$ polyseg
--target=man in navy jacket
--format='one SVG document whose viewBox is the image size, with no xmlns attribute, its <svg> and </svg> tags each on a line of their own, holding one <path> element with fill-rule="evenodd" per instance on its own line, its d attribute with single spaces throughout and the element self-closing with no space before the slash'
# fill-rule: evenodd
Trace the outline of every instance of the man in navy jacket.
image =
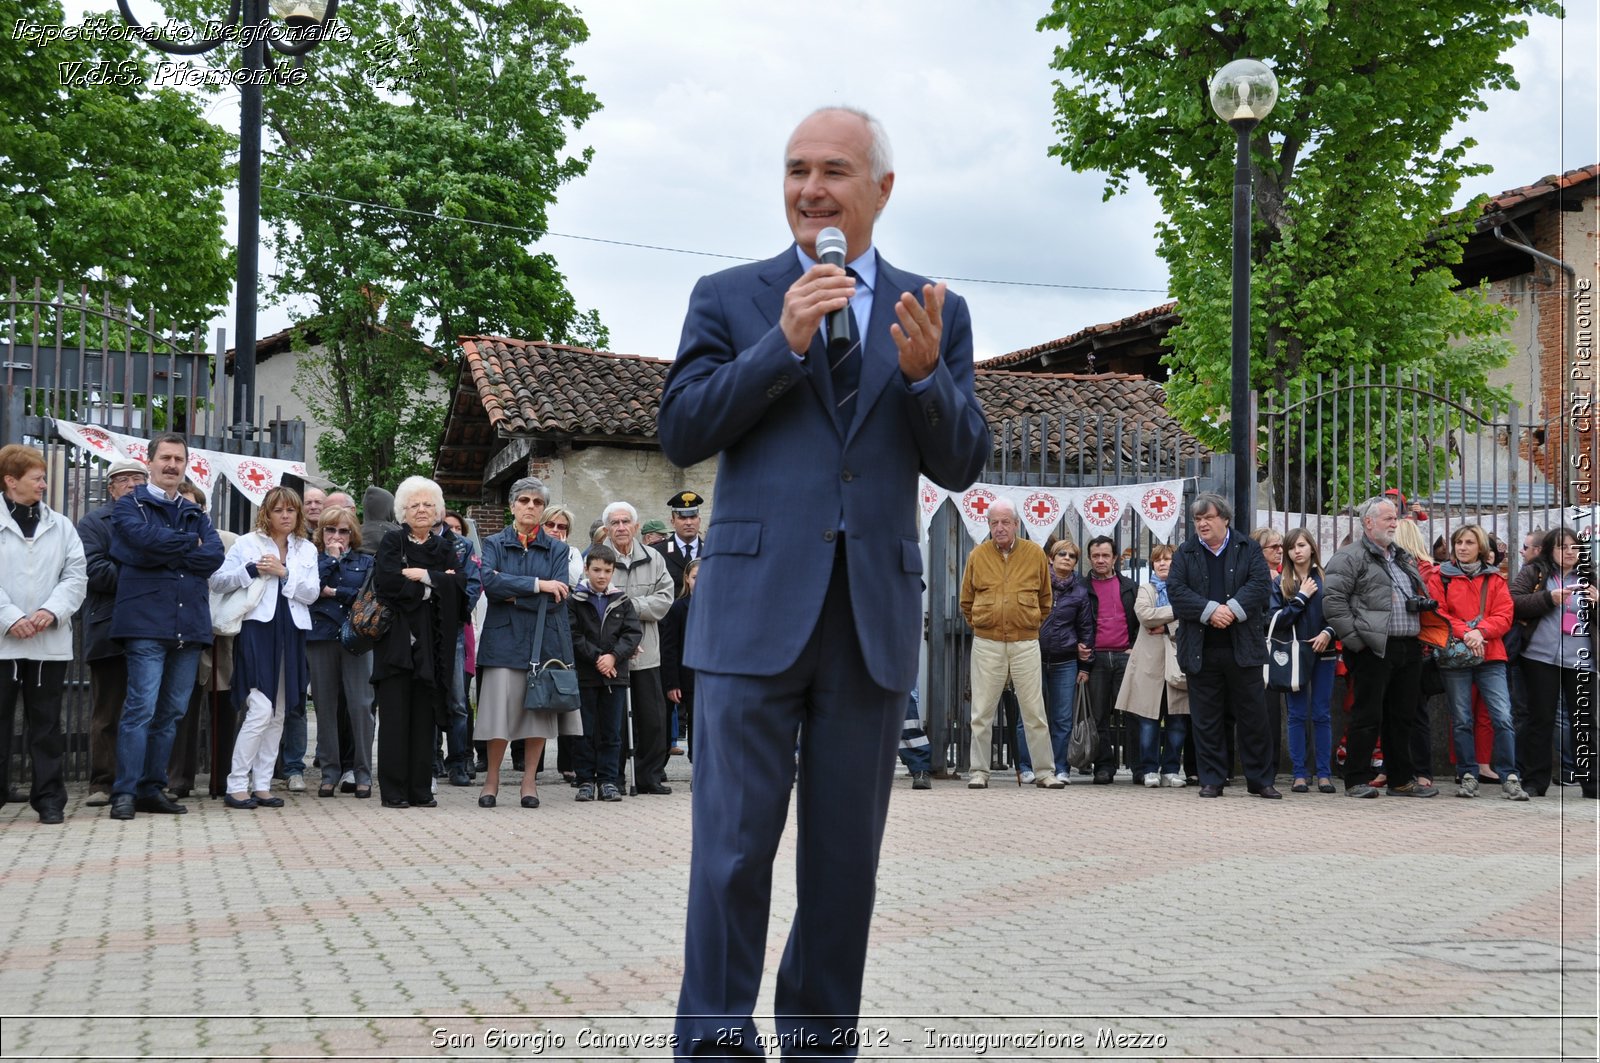
<svg viewBox="0 0 1600 1063">
<path fill-rule="evenodd" d="M 858 111 L 827 107 L 804 120 L 788 141 L 783 195 L 795 244 L 774 258 L 702 278 L 693 292 L 678 355 L 664 389 L 657 423 L 664 452 L 679 467 L 720 456 L 715 503 L 686 632 L 685 663 L 696 670 L 697 751 L 684 979 L 678 1007 L 676 1051 L 683 1056 L 765 1055 L 751 1020 L 763 969 L 772 872 L 797 768 L 799 905 L 776 980 L 775 1005 L 784 1053 L 855 1055 L 841 1040 L 855 1028 L 896 746 L 915 679 L 921 630 L 921 564 L 916 500 L 918 471 L 948 489 L 962 490 L 977 478 L 991 439 L 973 391 L 971 323 L 964 301 L 925 279 L 892 267 L 871 244 L 874 220 L 889 198 L 894 179 L 886 136 L 876 121 Z M 827 226 L 843 230 L 850 270 L 817 262 L 817 238 Z M 831 360 L 821 329 L 825 315 L 844 310 L 850 338 Z"/>
<path fill-rule="evenodd" d="M 137 811 L 180 815 L 188 810 L 165 795 L 168 761 L 178 721 L 187 709 L 202 649 L 213 642 L 208 577 L 221 566 L 226 551 L 204 510 L 178 493 L 189 459 L 184 437 L 169 432 L 152 439 L 149 462 L 151 480 L 119 499 L 113 510 L 112 558 L 121 565 L 110 635 L 122 643 L 127 663 L 127 696 L 120 720 L 110 817 L 130 821 Z"/>
<path fill-rule="evenodd" d="M 1196 531 L 1177 548 L 1168 580 L 1168 596 L 1179 624 L 1177 642 L 1178 661 L 1188 679 L 1189 704 L 1203 799 L 1219 797 L 1230 773 L 1224 724 L 1224 705 L 1233 708 L 1237 731 L 1237 745 L 1249 792 L 1268 799 L 1282 798 L 1275 786 L 1263 672 L 1266 662 L 1265 623 L 1270 601 L 1270 576 L 1262 550 L 1253 539 L 1230 529 L 1232 509 L 1218 494 L 1201 493 L 1190 507 Z"/>
</svg>

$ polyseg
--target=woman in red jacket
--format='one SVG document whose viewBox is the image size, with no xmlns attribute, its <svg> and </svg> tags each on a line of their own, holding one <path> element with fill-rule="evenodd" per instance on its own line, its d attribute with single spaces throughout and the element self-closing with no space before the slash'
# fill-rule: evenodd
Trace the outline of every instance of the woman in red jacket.
<svg viewBox="0 0 1600 1063">
<path fill-rule="evenodd" d="M 1515 742 L 1506 672 L 1508 659 L 1502 642 L 1513 621 L 1513 605 L 1505 580 L 1494 566 L 1487 533 L 1478 525 L 1464 525 L 1451 535 L 1451 558 L 1427 576 L 1431 594 L 1439 603 L 1438 616 L 1448 623 L 1451 637 L 1463 640 L 1478 662 L 1467 668 L 1440 668 L 1440 673 L 1451 713 L 1459 798 L 1477 797 L 1479 785 L 1474 735 L 1472 692 L 1475 683 L 1489 714 L 1494 732 L 1492 767 L 1499 776 L 1504 798 L 1516 801 L 1529 800 L 1516 773 Z"/>
</svg>

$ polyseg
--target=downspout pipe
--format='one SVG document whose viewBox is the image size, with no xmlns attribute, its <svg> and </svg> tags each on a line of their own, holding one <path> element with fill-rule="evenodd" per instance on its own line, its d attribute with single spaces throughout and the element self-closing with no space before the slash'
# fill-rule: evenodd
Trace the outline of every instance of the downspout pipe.
<svg viewBox="0 0 1600 1063">
<path fill-rule="evenodd" d="M 1540 250 L 1521 240 L 1512 239 L 1503 232 L 1503 225 L 1497 223 L 1492 230 L 1492 235 L 1498 242 L 1527 254 L 1536 260 L 1557 268 L 1566 274 L 1568 281 L 1565 303 L 1566 312 L 1565 349 L 1562 369 L 1563 395 L 1566 389 L 1567 375 L 1576 361 L 1576 338 L 1578 277 L 1576 269 L 1571 265 Z M 1567 428 L 1567 410 L 1562 410 L 1562 450 L 1564 459 Z M 1508 222 L 1519 236 L 1525 236 L 1517 226 Z M 1515 499 L 1513 499 L 1512 514 L 1516 513 Z M 1589 387 L 1592 394 L 1594 389 L 1592 379 Z M 1594 475 L 1594 468 L 1591 462 L 1590 475 Z M 1513 447 L 1518 446 L 1518 441 L 1512 440 Z M 1594 412 L 1591 407 L 1590 415 L 1592 420 Z M 1509 529 L 1515 534 L 1517 529 Z"/>
</svg>

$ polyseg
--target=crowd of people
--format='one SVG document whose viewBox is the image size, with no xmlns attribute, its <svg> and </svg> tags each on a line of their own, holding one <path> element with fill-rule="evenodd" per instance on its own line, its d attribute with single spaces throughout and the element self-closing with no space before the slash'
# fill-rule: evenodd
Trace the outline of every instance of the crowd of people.
<svg viewBox="0 0 1600 1063">
<path fill-rule="evenodd" d="M 273 487 L 246 535 L 218 534 L 206 515 L 204 495 L 183 477 L 188 451 L 180 435 L 153 440 L 148 464 L 120 460 L 107 471 L 108 502 L 74 525 L 45 504 L 45 462 L 39 450 L 14 444 L 0 451 L 6 507 L 0 518 L 0 700 L 10 721 L 21 704 L 32 767 L 29 801 L 43 823 L 61 823 L 67 807 L 61 709 L 77 616 L 91 679 L 89 807 L 109 806 L 112 818 L 182 813 L 195 776 L 200 714 L 213 710 L 213 791 L 231 810 L 283 807 L 273 788 L 305 792 L 308 700 L 316 714 L 316 796 L 379 796 L 385 808 L 433 807 L 439 779 L 470 787 L 483 775 L 479 806 L 496 808 L 506 753 L 521 773 L 519 805 L 536 809 L 546 741 L 560 738 L 557 766 L 579 802 L 623 800 L 630 750 L 637 794 L 668 794 L 665 763 L 687 745 L 695 683 L 682 658 L 688 610 L 700 562 L 700 496 L 689 490 L 668 499 L 672 529 L 614 501 L 591 526 L 587 550 L 568 542 L 576 518 L 531 476 L 512 485 L 508 526 L 480 540 L 467 517 L 447 510 L 438 485 L 419 477 L 365 494 L 365 523 L 347 494 Z M 1142 582 L 1119 570 L 1112 537 L 1089 539 L 1086 572 L 1071 538 L 1028 541 L 1010 504 L 998 502 L 965 567 L 959 604 L 973 631 L 970 789 L 988 787 L 998 707 L 1015 707 L 1015 766 L 1021 784 L 1065 788 L 1076 708 L 1096 731 L 1079 771 L 1104 786 L 1126 765 L 1135 785 L 1222 791 L 1240 766 L 1249 792 L 1272 799 L 1285 737 L 1292 792 L 1353 795 L 1436 796 L 1430 697 L 1444 697 L 1455 794 L 1475 798 L 1489 784 L 1516 802 L 1571 784 L 1593 797 L 1594 583 L 1587 546 L 1568 528 L 1527 533 L 1516 578 L 1506 580 L 1506 548 L 1475 523 L 1432 545 L 1389 495 L 1360 507 L 1361 530 L 1325 564 L 1308 528 L 1235 535 L 1227 501 L 1202 494 L 1191 511 L 1196 533 L 1176 548 L 1157 543 Z M 525 710 L 528 671 L 552 660 L 577 670 L 580 706 L 564 713 Z M 1304 671 L 1297 690 L 1268 690 L 1263 672 L 1269 640 L 1301 642 Z M 367 586 L 393 619 L 371 646 L 350 644 L 349 612 Z M 917 789 L 931 788 L 928 748 L 913 699 L 902 750 Z M 1348 726 L 1335 742 L 1333 699 L 1342 675 Z M 0 752 L 0 794 L 9 793 L 10 725 Z"/>
<path fill-rule="evenodd" d="M 283 808 L 286 793 L 306 793 L 307 701 L 316 714 L 315 791 L 319 798 L 379 796 L 386 808 L 435 807 L 438 781 L 469 787 L 483 776 L 478 806 L 495 809 L 507 749 L 521 777 L 520 807 L 540 807 L 537 780 L 547 739 L 561 738 L 558 766 L 578 802 L 623 800 L 625 754 L 634 757 L 637 794 L 667 794 L 665 763 L 686 747 L 693 716 L 693 672 L 683 664 L 683 634 L 701 553 L 699 494 L 685 490 L 668 500 L 673 529 L 647 546 L 635 507 L 620 501 L 606 507 L 588 550 L 568 543 L 575 516 L 531 476 L 511 486 L 509 525 L 480 540 L 469 518 L 447 510 L 439 485 L 421 476 L 365 493 L 360 517 L 349 494 L 280 485 L 268 490 L 247 533 L 218 532 L 207 515 L 205 494 L 185 477 L 189 453 L 183 436 L 168 433 L 151 440 L 148 462 L 118 460 L 106 471 L 108 501 L 74 524 L 45 504 L 47 463 L 40 450 L 16 443 L 0 450 L 5 502 L 0 529 L 0 796 L 10 796 L 11 741 L 17 704 L 22 705 L 31 779 L 28 801 L 43 824 L 62 823 L 67 812 L 62 707 L 69 664 L 80 651 L 90 672 L 89 792 L 85 805 L 124 821 L 145 814 L 183 814 L 196 777 L 201 716 L 210 713 L 212 791 L 230 811 Z M 546 666 L 576 670 L 581 702 L 566 712 L 525 709 L 529 672 Z M 75 652 L 73 622 L 82 624 L 81 650 Z"/>
<path fill-rule="evenodd" d="M 1596 797 L 1593 764 L 1597 590 L 1587 545 L 1569 528 L 1528 532 L 1516 578 L 1506 580 L 1507 551 L 1481 525 L 1462 524 L 1430 548 L 1416 520 L 1400 518 L 1401 501 L 1390 492 L 1358 507 L 1361 526 L 1324 566 L 1311 530 L 1234 532 L 1228 501 L 1201 493 L 1189 511 L 1196 531 L 1176 548 L 1155 545 L 1144 583 L 1117 570 L 1115 540 L 1101 535 L 1088 541 L 1088 579 L 1077 575 L 1079 548 L 1069 539 L 1052 537 L 1042 548 L 1020 537 L 1017 513 L 1003 500 L 988 510 L 989 537 L 967 559 L 959 606 L 973 630 L 970 789 L 987 789 L 995 760 L 991 724 L 1004 686 L 1018 709 L 1015 764 L 1019 783 L 1057 789 L 1071 782 L 1073 766 L 1106 786 L 1125 763 L 1136 786 L 1199 787 L 1200 797 L 1220 797 L 1239 764 L 1249 793 L 1273 800 L 1285 733 L 1293 792 L 1334 794 L 1336 758 L 1347 797 L 1437 796 L 1429 699 L 1442 694 L 1449 718 L 1448 754 L 1457 797 L 1472 798 L 1493 784 L 1512 802 L 1546 795 L 1551 785 L 1577 785 L 1585 797 Z M 1301 661 L 1297 679 L 1268 683 L 1269 647 Z M 1333 697 L 1342 674 L 1349 722 L 1335 757 Z M 1097 732 L 1070 764 L 1074 719 Z M 927 788 L 926 768 L 906 742 L 915 787 Z M 1115 712 L 1123 712 L 1137 738 L 1116 743 Z"/>
</svg>

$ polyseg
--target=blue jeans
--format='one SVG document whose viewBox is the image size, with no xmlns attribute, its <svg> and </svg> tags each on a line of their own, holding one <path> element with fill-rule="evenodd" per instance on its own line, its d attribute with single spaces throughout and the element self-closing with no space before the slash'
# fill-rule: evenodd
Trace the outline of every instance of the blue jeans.
<svg viewBox="0 0 1600 1063">
<path fill-rule="evenodd" d="M 627 686 L 585 686 L 580 688 L 580 705 L 583 724 L 583 737 L 577 740 L 577 754 L 575 760 L 576 781 L 581 784 L 588 783 L 622 785 L 621 736 L 626 709 Z"/>
<path fill-rule="evenodd" d="M 1140 760 L 1139 769 L 1134 773 L 1148 776 L 1157 773 L 1174 775 L 1182 773 L 1182 754 L 1189 730 L 1189 719 L 1186 714 L 1166 715 L 1163 726 L 1163 720 L 1138 717 L 1139 727 Z M 1160 741 L 1164 729 L 1165 741 Z"/>
<path fill-rule="evenodd" d="M 280 745 L 279 772 L 284 777 L 304 774 L 307 745 L 307 721 L 305 704 L 303 700 L 298 706 L 290 705 L 286 708 L 283 732 Z"/>
<path fill-rule="evenodd" d="M 1476 756 L 1472 699 L 1472 687 L 1476 684 L 1494 730 L 1491 756 L 1493 769 L 1502 780 L 1516 771 L 1515 742 L 1505 661 L 1486 661 L 1469 669 L 1443 669 L 1439 671 L 1451 712 L 1457 778 L 1468 773 L 1476 776 L 1479 768 Z"/>
<path fill-rule="evenodd" d="M 1079 663 L 1075 660 L 1046 663 L 1043 667 L 1043 685 L 1054 764 L 1058 773 L 1068 772 L 1067 752 L 1071 734 Z M 1019 769 L 1032 771 L 1031 757 L 1027 748 L 1023 724 L 1019 714 L 1016 743 Z"/>
<path fill-rule="evenodd" d="M 1317 658 L 1311 669 L 1310 682 L 1299 691 L 1286 693 L 1288 712 L 1287 732 L 1293 777 L 1299 779 L 1309 779 L 1307 749 L 1307 721 L 1311 724 L 1311 737 L 1315 742 L 1314 755 L 1317 778 L 1331 778 L 1331 700 L 1335 678 L 1336 658 Z"/>
<path fill-rule="evenodd" d="M 129 639 L 123 643 L 127 668 L 127 692 L 117 736 L 117 774 L 112 787 L 113 795 L 129 794 L 138 797 L 154 797 L 167 784 L 167 769 L 177 724 L 187 710 L 203 646 L 196 644 L 178 644 L 152 639 Z"/>
</svg>

